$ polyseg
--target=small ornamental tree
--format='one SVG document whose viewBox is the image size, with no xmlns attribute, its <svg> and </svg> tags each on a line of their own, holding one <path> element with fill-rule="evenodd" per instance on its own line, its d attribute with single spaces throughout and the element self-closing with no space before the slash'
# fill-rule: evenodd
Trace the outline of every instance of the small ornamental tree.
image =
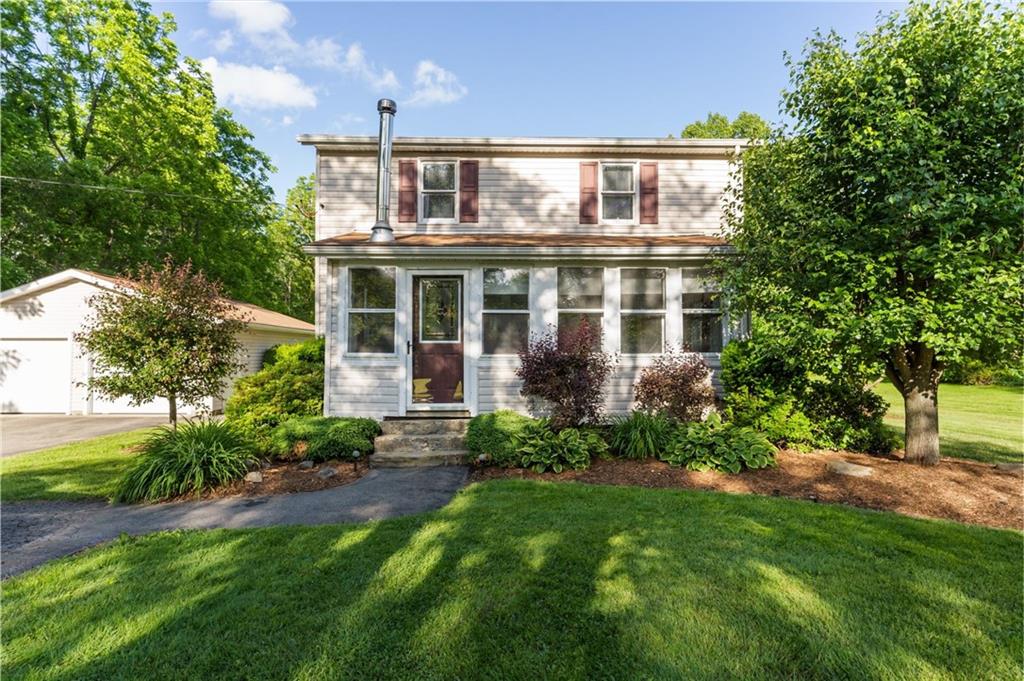
<svg viewBox="0 0 1024 681">
<path fill-rule="evenodd" d="M 757 312 L 792 339 L 811 340 L 822 363 L 834 358 L 866 365 L 879 361 L 905 401 L 906 461 L 933 464 L 938 461 L 938 382 L 946 365 L 985 345 L 997 353 L 1019 347 L 1024 315 L 1021 296 L 1024 199 L 1024 13 L 972 0 L 960 2 L 915 3 L 884 18 L 872 33 L 861 35 L 851 51 L 836 34 L 816 35 L 791 67 L 791 89 L 783 95 L 783 115 L 795 123 L 745 152 L 726 210 L 726 233 L 736 253 L 720 262 L 724 286 L 734 304 Z"/>
<path fill-rule="evenodd" d="M 550 424 L 556 430 L 599 422 L 603 409 L 605 384 L 614 364 L 613 356 L 601 350 L 601 333 L 599 328 L 590 324 L 584 319 L 577 325 L 549 332 L 530 341 L 527 349 L 519 353 L 520 365 L 515 374 L 523 381 L 521 393 L 524 397 L 541 398 L 551 406 Z"/>
<path fill-rule="evenodd" d="M 242 368 L 241 345 L 237 337 L 248 321 L 221 294 L 220 285 L 193 269 L 190 262 L 177 267 L 168 259 L 159 270 L 145 264 L 121 290 L 97 294 L 89 300 L 93 310 L 82 333 L 76 335 L 76 341 L 92 356 L 94 373 L 88 384 L 89 390 L 111 398 L 126 397 L 135 406 L 162 396 L 169 401 L 169 422 L 176 427 L 178 403 L 199 406 L 205 397 L 220 393 L 228 376 Z"/>
<path fill-rule="evenodd" d="M 715 393 L 710 381 L 711 370 L 701 356 L 693 353 L 669 352 L 659 356 L 643 369 L 634 387 L 635 400 L 639 409 L 672 417 L 680 421 L 700 421 L 714 405 Z"/>
</svg>

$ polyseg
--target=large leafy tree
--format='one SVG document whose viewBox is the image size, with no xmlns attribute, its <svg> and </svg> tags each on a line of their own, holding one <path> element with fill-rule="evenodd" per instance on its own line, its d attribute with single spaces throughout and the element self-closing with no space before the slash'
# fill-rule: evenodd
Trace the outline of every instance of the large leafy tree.
<svg viewBox="0 0 1024 681">
<path fill-rule="evenodd" d="M 274 211 L 269 183 L 270 159 L 251 145 L 251 134 L 216 103 L 209 77 L 194 60 L 181 56 L 170 37 L 175 28 L 170 14 L 153 15 L 145 3 L 134 0 L 11 0 L 2 4 L 2 121 L 3 175 L 10 177 L 3 184 L 4 288 L 72 265 L 112 272 L 160 262 L 168 253 L 180 262 L 188 259 L 223 283 L 230 294 L 257 303 L 267 302 L 272 260 L 265 228 Z"/>
<path fill-rule="evenodd" d="M 199 406 L 208 395 L 220 395 L 228 378 L 242 367 L 239 335 L 249 320 L 222 296 L 219 284 L 193 269 L 190 262 L 177 267 L 168 259 L 159 270 L 144 264 L 130 283 L 119 290 L 100 293 L 89 299 L 93 310 L 77 340 L 93 359 L 95 374 L 89 381 L 89 390 L 111 398 L 128 397 L 131 404 L 143 404 L 161 396 L 169 401 L 169 421 L 176 425 L 178 403 Z"/>
<path fill-rule="evenodd" d="M 712 138 L 725 139 L 734 138 L 761 139 L 767 137 L 770 132 L 770 125 L 761 117 L 754 113 L 742 111 L 731 123 L 726 115 L 719 113 L 709 113 L 705 120 L 693 122 L 684 127 L 681 133 L 681 138 Z"/>
<path fill-rule="evenodd" d="M 313 174 L 299 177 L 293 187 L 288 191 L 285 204 L 276 218 L 269 224 L 268 231 L 271 247 L 274 254 L 275 279 L 277 283 L 274 292 L 276 309 L 301 319 L 313 321 L 314 273 L 313 259 L 302 252 L 302 246 L 313 241 L 315 230 L 315 179 Z"/>
<path fill-rule="evenodd" d="M 850 50 L 836 34 L 815 35 L 798 61 L 790 60 L 791 87 L 783 96 L 783 108 L 794 124 L 744 153 L 733 202 L 727 209 L 727 230 L 737 253 L 723 268 L 725 283 L 736 303 L 758 311 L 776 327 L 827 356 L 880 362 L 906 402 L 906 460 L 932 464 L 939 459 L 937 387 L 945 365 L 982 346 L 993 352 L 1018 346 L 1024 317 L 1021 297 L 1024 195 L 1024 18 L 1018 9 L 1005 10 L 970 0 L 961 2 L 916 3 L 883 19 Z"/>
</svg>

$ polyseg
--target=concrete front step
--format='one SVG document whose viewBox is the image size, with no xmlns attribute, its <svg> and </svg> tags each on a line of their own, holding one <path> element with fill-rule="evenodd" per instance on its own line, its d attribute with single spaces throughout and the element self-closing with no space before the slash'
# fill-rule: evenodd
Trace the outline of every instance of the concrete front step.
<svg viewBox="0 0 1024 681">
<path fill-rule="evenodd" d="M 384 453 L 376 452 L 369 459 L 372 468 L 394 468 L 463 465 L 466 461 L 467 452 L 463 450 L 449 450 L 428 452 L 416 451 L 397 451 Z"/>
<path fill-rule="evenodd" d="M 444 433 L 440 434 L 413 435 L 407 434 L 393 434 L 378 436 L 374 442 L 374 450 L 378 453 L 385 453 L 403 451 L 427 452 L 457 450 L 463 449 L 463 443 L 464 439 L 462 433 Z"/>
<path fill-rule="evenodd" d="M 382 424 L 383 435 L 429 435 L 451 433 L 463 434 L 468 426 L 469 419 L 427 418 L 410 418 L 406 419 L 385 419 Z"/>
</svg>

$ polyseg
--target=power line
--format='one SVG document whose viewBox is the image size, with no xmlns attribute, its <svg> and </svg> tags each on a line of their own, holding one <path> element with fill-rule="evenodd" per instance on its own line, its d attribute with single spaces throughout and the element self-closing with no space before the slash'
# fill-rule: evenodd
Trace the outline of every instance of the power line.
<svg viewBox="0 0 1024 681">
<path fill-rule="evenodd" d="M 0 179 L 18 181 L 39 184 L 63 186 L 104 191 L 116 191 L 124 193 L 167 197 L 186 198 L 217 202 L 230 201 L 228 202 L 251 203 L 249 199 L 225 197 L 213 197 L 173 192 L 164 192 L 122 187 L 85 184 L 81 183 L 15 176 L 0 175 Z M 276 201 L 268 201 L 268 203 L 281 206 L 287 205 Z"/>
</svg>

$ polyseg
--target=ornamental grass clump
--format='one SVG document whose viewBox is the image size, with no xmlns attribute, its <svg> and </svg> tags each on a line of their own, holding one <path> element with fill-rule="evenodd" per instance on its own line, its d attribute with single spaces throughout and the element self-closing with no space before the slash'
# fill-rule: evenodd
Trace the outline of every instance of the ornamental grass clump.
<svg viewBox="0 0 1024 681">
<path fill-rule="evenodd" d="M 676 425 L 672 419 L 660 413 L 639 410 L 631 412 L 628 416 L 616 419 L 612 426 L 611 437 L 611 449 L 620 457 L 640 460 L 660 455 L 672 438 Z"/>
<path fill-rule="evenodd" d="M 201 492 L 245 477 L 254 450 L 249 440 L 228 423 L 211 421 L 187 421 L 176 429 L 169 427 L 162 427 L 142 443 L 137 463 L 119 480 L 111 500 L 120 503 L 134 503 L 144 501 L 156 501 Z"/>
<path fill-rule="evenodd" d="M 523 381 L 521 396 L 543 399 L 550 410 L 550 425 L 555 430 L 599 423 L 602 415 L 605 383 L 614 366 L 613 356 L 601 350 L 601 330 L 584 319 L 577 325 L 548 332 L 530 342 L 526 350 L 519 354 L 520 365 L 515 374 Z"/>
</svg>

